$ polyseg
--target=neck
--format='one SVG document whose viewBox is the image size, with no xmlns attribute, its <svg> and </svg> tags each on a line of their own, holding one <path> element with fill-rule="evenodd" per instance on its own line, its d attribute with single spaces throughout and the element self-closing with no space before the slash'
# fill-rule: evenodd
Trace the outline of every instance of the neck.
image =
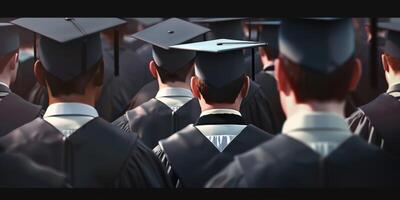
<svg viewBox="0 0 400 200">
<path fill-rule="evenodd" d="M 386 79 L 389 87 L 395 84 L 396 84 L 400 83 L 400 75 L 398 74 L 390 74 L 386 73 L 385 76 L 386 74 Z"/>
<path fill-rule="evenodd" d="M 10 76 L 5 75 L 1 74 L 0 75 L 0 82 L 1 82 L 9 86 L 10 86 L 11 82 L 11 80 Z"/>
<path fill-rule="evenodd" d="M 293 105 L 293 106 L 288 113 L 287 112 L 288 117 L 295 115 L 296 113 L 303 112 L 328 112 L 337 114 L 344 117 L 345 102 L 343 101 L 340 102 L 336 101 L 323 102 L 313 101 L 309 101 L 311 102 L 304 103 L 300 103 Z"/>
<path fill-rule="evenodd" d="M 172 87 L 177 87 L 184 88 L 190 90 L 191 90 L 190 85 L 188 82 L 172 82 L 162 83 L 161 80 L 158 80 L 159 88 L 160 89 Z"/>
<path fill-rule="evenodd" d="M 272 65 L 274 65 L 274 61 L 272 60 L 267 59 L 269 58 L 263 57 L 261 59 L 263 66 L 263 70 L 264 70 L 268 67 Z"/>
<path fill-rule="evenodd" d="M 230 109 L 235 110 L 240 112 L 240 103 L 236 101 L 232 104 L 225 103 L 207 104 L 203 99 L 199 101 L 201 108 L 202 112 L 207 110 L 218 109 Z"/>
<path fill-rule="evenodd" d="M 89 105 L 93 107 L 95 106 L 95 99 L 93 98 L 88 98 L 87 96 L 79 95 L 71 95 L 67 96 L 63 96 L 55 97 L 50 96 L 49 99 L 49 105 L 56 103 L 80 103 Z"/>
</svg>

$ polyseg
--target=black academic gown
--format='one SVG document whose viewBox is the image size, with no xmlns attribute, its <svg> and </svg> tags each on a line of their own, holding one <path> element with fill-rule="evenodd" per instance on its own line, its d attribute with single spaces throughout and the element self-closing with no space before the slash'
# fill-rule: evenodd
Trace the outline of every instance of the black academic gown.
<svg viewBox="0 0 400 200">
<path fill-rule="evenodd" d="M 264 93 L 259 85 L 251 80 L 248 95 L 244 99 L 241 104 L 240 111 L 247 124 L 252 124 L 260 128 L 269 133 L 275 134 L 280 132 L 282 125 L 281 119 L 275 119 L 276 109 L 273 109 L 274 103 L 270 101 L 269 97 L 266 95 Z M 130 108 L 132 109 L 138 106 L 156 96 L 158 89 L 158 84 L 156 81 L 152 81 L 144 86 L 136 95 L 131 101 Z"/>
<path fill-rule="evenodd" d="M 28 52 L 23 50 L 20 51 L 19 60 L 19 64 L 18 66 L 16 80 L 10 86 L 11 90 L 16 94 L 26 100 L 28 100 L 28 99 L 33 88 L 37 82 L 34 73 L 33 68 L 34 60 L 34 56 Z"/>
<path fill-rule="evenodd" d="M 208 115 L 201 117 L 197 123 L 189 125 L 169 138 L 160 141 L 158 146 L 153 150 L 167 169 L 171 169 L 168 172 L 175 187 L 194 188 L 202 188 L 208 180 L 227 165 L 232 160 L 234 156 L 251 149 L 269 139 L 273 136 L 252 125 L 247 125 L 228 145 L 221 153 L 195 126 L 199 125 L 232 124 L 245 125 L 244 121 L 240 116 L 229 114 L 216 114 L 214 115 Z"/>
<path fill-rule="evenodd" d="M 0 187 L 13 188 L 51 188 L 68 187 L 65 179 L 65 175 L 50 168 L 41 166 L 35 163 L 31 160 L 25 156 L 16 154 L 6 154 L 2 153 L 0 156 Z"/>
<path fill-rule="evenodd" d="M 246 153 L 236 157 L 232 163 L 222 171 L 215 176 L 207 183 L 207 187 L 247 187 L 286 188 L 309 187 L 315 188 L 340 187 L 375 187 L 398 186 L 400 173 L 398 160 L 393 159 L 390 155 L 367 143 L 357 136 L 352 136 L 343 143 L 326 157 L 324 158 L 303 143 L 283 134 L 279 134 L 273 139 Z"/>
<path fill-rule="evenodd" d="M 196 122 L 201 112 L 200 106 L 198 101 L 195 97 L 189 101 L 174 112 L 172 109 L 157 99 L 154 98 L 134 109 L 129 111 L 112 123 L 125 131 L 137 133 L 145 145 L 153 149 L 158 143 L 159 140 L 169 137 L 170 135 L 192 123 Z"/>
<path fill-rule="evenodd" d="M 350 128 L 354 133 L 359 135 L 367 141 L 396 156 L 400 156 L 400 98 L 391 96 L 390 93 L 395 92 L 400 92 L 400 84 L 391 87 L 388 91 L 388 93 L 384 93 L 369 103 L 361 107 L 352 115 L 347 120 Z"/>
<path fill-rule="evenodd" d="M 138 41 L 128 45 L 123 43 L 120 47 L 119 68 L 119 76 L 114 77 L 114 56 L 113 47 L 103 43 L 103 56 L 105 64 L 105 75 L 102 93 L 96 105 L 96 109 L 99 110 L 99 115 L 109 121 L 113 121 L 120 116 L 126 111 L 131 100 L 138 91 L 147 83 L 154 80 L 148 69 L 148 64 L 151 57 L 151 46 L 144 45 L 139 41 Z"/>
<path fill-rule="evenodd" d="M 286 119 L 286 117 L 283 111 L 281 106 L 279 93 L 277 87 L 277 83 L 273 73 L 274 73 L 274 66 L 271 66 L 259 72 L 256 76 L 255 82 L 260 85 L 261 88 L 263 92 L 266 96 L 270 104 L 271 112 L 272 110 L 273 115 L 274 116 L 270 117 L 272 122 L 276 128 L 276 133 L 280 132 L 284 122 Z"/>
<path fill-rule="evenodd" d="M 13 130 L 29 122 L 42 115 L 43 112 L 40 106 L 34 105 L 26 101 L 22 98 L 15 94 L 11 92 L 11 90 L 5 86 L 0 85 L 0 92 L 10 93 L 8 95 L 0 98 L 0 138 L 4 136 Z"/>
<path fill-rule="evenodd" d="M 67 177 L 67 182 L 74 187 L 129 187 L 138 188 L 161 187 L 169 187 L 170 183 L 165 171 L 161 164 L 155 155 L 138 140 L 135 134 L 124 133 L 101 118 L 95 118 L 87 123 L 67 138 L 66 138 L 52 125 L 40 118 L 38 118 L 33 121 L 15 130 L 0 140 L 0 144 L 7 152 L 24 154 L 39 164 L 51 167 L 65 173 Z"/>
</svg>

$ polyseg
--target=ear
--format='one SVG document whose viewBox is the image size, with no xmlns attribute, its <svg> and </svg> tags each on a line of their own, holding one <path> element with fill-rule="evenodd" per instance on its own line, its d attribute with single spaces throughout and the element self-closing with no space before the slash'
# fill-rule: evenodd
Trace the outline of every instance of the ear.
<svg viewBox="0 0 400 200">
<path fill-rule="evenodd" d="M 103 85 L 104 75 L 104 64 L 102 61 L 101 63 L 97 70 L 96 71 L 95 75 L 94 76 L 94 82 L 95 86 L 99 87 Z"/>
<path fill-rule="evenodd" d="M 12 62 L 14 63 L 11 65 L 11 70 L 15 70 L 17 68 L 19 60 L 19 53 L 18 52 L 14 54 Z"/>
<path fill-rule="evenodd" d="M 385 72 L 389 72 L 389 63 L 387 61 L 387 56 L 384 54 L 382 54 L 381 57 L 383 67 Z"/>
<path fill-rule="evenodd" d="M 242 98 L 245 98 L 248 94 L 249 89 L 250 85 L 250 80 L 249 76 L 246 75 L 245 78 L 245 80 L 244 80 L 242 88 L 240 93 Z"/>
<path fill-rule="evenodd" d="M 360 59 L 356 58 L 355 61 L 356 64 L 355 65 L 353 74 L 352 79 L 350 85 L 350 91 L 354 91 L 357 87 L 360 79 L 361 78 L 362 70 L 362 65 Z"/>
<path fill-rule="evenodd" d="M 45 87 L 46 87 L 46 78 L 45 73 L 46 73 L 41 62 L 38 60 L 37 59 L 34 65 L 34 74 L 39 84 Z"/>
<path fill-rule="evenodd" d="M 195 97 L 199 99 L 201 99 L 200 90 L 199 92 L 198 83 L 198 78 L 196 76 L 192 76 L 191 78 L 190 85 L 194 98 Z"/>
<path fill-rule="evenodd" d="M 283 60 L 280 58 L 276 58 L 274 64 L 275 68 L 275 72 L 276 76 L 278 90 L 285 93 L 286 94 L 288 94 L 289 90 L 289 84 L 288 84 L 286 75 L 283 71 L 282 69 L 283 65 Z"/>
<path fill-rule="evenodd" d="M 158 74 L 157 70 L 157 66 L 154 60 L 151 60 L 149 64 L 149 70 L 153 77 L 157 79 L 157 74 Z"/>
</svg>

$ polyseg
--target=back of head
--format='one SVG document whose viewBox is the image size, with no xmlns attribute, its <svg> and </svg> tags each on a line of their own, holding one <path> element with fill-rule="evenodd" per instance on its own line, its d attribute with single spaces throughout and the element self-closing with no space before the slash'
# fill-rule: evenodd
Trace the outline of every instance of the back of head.
<svg viewBox="0 0 400 200">
<path fill-rule="evenodd" d="M 15 26 L 9 23 L 0 23 L 0 73 L 2 73 L 12 57 L 17 53 L 18 53 L 19 46 L 20 44 L 19 35 Z"/>
<path fill-rule="evenodd" d="M 333 100 L 342 101 L 351 89 L 351 83 L 357 66 L 357 62 L 354 56 L 355 48 L 355 35 L 351 20 L 347 19 L 326 18 L 324 19 L 289 19 L 283 20 L 279 32 L 279 42 L 280 58 L 282 62 L 282 70 L 286 76 L 289 83 L 295 94 L 298 102 L 305 102 L 313 100 L 320 101 L 331 101 Z"/>
</svg>

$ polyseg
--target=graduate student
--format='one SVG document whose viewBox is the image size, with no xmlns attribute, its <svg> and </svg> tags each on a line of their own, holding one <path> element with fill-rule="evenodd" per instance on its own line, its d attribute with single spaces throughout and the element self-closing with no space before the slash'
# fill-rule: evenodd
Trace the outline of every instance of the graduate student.
<svg viewBox="0 0 400 200">
<path fill-rule="evenodd" d="M 344 117 L 345 95 L 356 88 L 361 74 L 361 67 L 359 59 L 354 57 L 355 43 L 354 30 L 350 19 L 332 18 L 297 18 L 283 20 L 279 32 L 279 45 L 280 55 L 275 64 L 277 81 L 282 105 L 287 117 L 282 130 L 283 133 L 264 143 L 250 151 L 235 157 L 233 162 L 209 181 L 206 187 L 271 187 L 276 188 L 299 187 L 377 187 L 398 185 L 399 179 L 398 161 L 393 159 L 390 155 L 369 144 L 359 137 L 352 134 L 345 121 Z"/>
<path fill-rule="evenodd" d="M 386 30 L 388 31 L 385 44 L 382 50 L 381 58 L 386 80 L 389 86 L 386 92 L 380 95 L 368 104 L 362 106 L 347 119 L 351 129 L 353 131 L 367 141 L 396 156 L 400 156 L 400 136 L 398 133 L 400 129 L 399 123 L 400 117 L 400 101 L 399 103 L 400 94 L 400 22 L 382 22 L 377 25 L 382 30 Z"/>
<path fill-rule="evenodd" d="M 13 21 L 13 23 L 39 34 L 40 38 L 38 51 L 39 59 L 35 64 L 35 74 L 39 83 L 47 89 L 49 96 L 49 106 L 46 111 L 43 118 L 38 118 L 15 130 L 0 141 L 0 145 L 4 147 L 7 152 L 22 153 L 38 163 L 64 172 L 67 177 L 67 181 L 73 187 L 127 187 L 132 188 L 169 187 L 169 181 L 161 164 L 155 155 L 132 133 L 125 133 L 99 117 L 94 105 L 100 93 L 103 82 L 104 66 L 102 56 L 102 50 L 99 32 L 126 23 L 118 18 L 21 18 Z"/>
<path fill-rule="evenodd" d="M 148 28 L 135 34 L 134 37 L 147 42 L 153 45 L 153 58 L 149 64 L 149 70 L 156 79 L 160 87 L 155 97 L 144 103 L 138 107 L 128 111 L 113 123 L 124 130 L 137 133 L 142 140 L 149 148 L 153 148 L 157 145 L 159 140 L 169 137 L 171 134 L 196 121 L 200 114 L 200 107 L 197 98 L 194 98 L 190 89 L 190 79 L 193 73 L 194 63 L 196 52 L 184 50 L 171 49 L 170 46 L 187 42 L 192 39 L 207 32 L 207 28 L 176 18 L 171 18 Z"/>
<path fill-rule="evenodd" d="M 236 155 L 244 152 L 271 138 L 271 135 L 256 127 L 245 122 L 240 112 L 240 108 L 241 102 L 247 94 L 250 82 L 249 78 L 246 74 L 245 57 L 242 53 L 242 49 L 256 47 L 262 45 L 262 43 L 247 41 L 219 39 L 202 42 L 178 45 L 174 46 L 175 48 L 191 50 L 195 50 L 197 54 L 195 72 L 195 76 L 191 78 L 191 86 L 194 96 L 199 99 L 202 112 L 197 122 L 190 125 L 179 131 L 168 138 L 160 141 L 158 146 L 154 150 L 163 163 L 169 170 L 168 172 L 175 187 L 203 187 L 207 180 L 224 167 Z"/>
</svg>

